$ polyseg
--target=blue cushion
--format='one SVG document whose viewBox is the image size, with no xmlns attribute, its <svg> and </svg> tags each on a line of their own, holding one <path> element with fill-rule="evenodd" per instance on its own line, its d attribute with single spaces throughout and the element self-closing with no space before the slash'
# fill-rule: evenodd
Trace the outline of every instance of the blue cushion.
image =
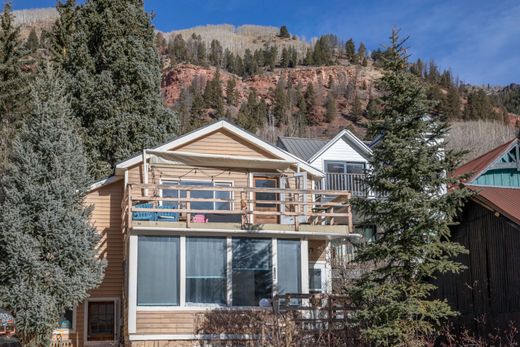
<svg viewBox="0 0 520 347">
<path fill-rule="evenodd" d="M 132 214 L 133 220 L 146 221 L 155 221 L 156 219 L 156 213 L 152 212 L 140 211 L 136 211 Z M 151 203 L 143 203 L 141 204 L 137 204 L 133 207 L 138 208 L 153 208 L 153 204 Z"/>
</svg>

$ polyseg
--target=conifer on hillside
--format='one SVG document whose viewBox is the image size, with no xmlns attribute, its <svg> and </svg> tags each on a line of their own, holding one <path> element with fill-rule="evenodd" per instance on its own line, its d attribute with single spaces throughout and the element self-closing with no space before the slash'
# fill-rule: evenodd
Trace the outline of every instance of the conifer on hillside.
<svg viewBox="0 0 520 347">
<path fill-rule="evenodd" d="M 111 174 L 116 163 L 147 148 L 166 141 L 176 130 L 176 116 L 163 105 L 160 88 L 161 74 L 159 58 L 154 46 L 154 31 L 149 14 L 145 12 L 143 2 L 139 0 L 89 0 L 78 6 L 70 2 L 61 10 L 70 13 L 74 31 L 65 33 L 66 37 L 59 42 L 55 42 L 55 47 L 66 43 L 71 46 L 53 50 L 64 53 L 58 60 L 62 69 L 71 76 L 69 88 L 71 95 L 74 114 L 79 118 L 84 129 L 84 139 L 89 162 L 89 170 L 94 177 L 99 178 Z M 197 58 L 200 63 L 206 59 L 202 51 L 197 50 Z"/>
<path fill-rule="evenodd" d="M 362 336 L 368 341 L 379 346 L 407 346 L 419 344 L 421 336 L 435 333 L 446 320 L 456 314 L 445 300 L 432 299 L 431 293 L 437 288 L 431 281 L 440 273 L 460 272 L 463 266 L 453 258 L 466 251 L 462 245 L 449 241 L 450 233 L 449 226 L 468 194 L 466 189 L 446 190 L 447 185 L 459 183 L 457 179 L 447 176 L 446 172 L 451 172 L 459 165 L 460 154 L 445 150 L 443 140 L 448 130 L 447 124 L 438 117 L 429 116 L 433 104 L 427 98 L 421 81 L 408 70 L 406 50 L 398 36 L 398 32 L 394 31 L 391 37 L 391 45 L 385 60 L 385 72 L 381 80 L 382 96 L 382 110 L 371 125 L 372 131 L 382 137 L 370 160 L 371 169 L 365 181 L 368 190 L 382 195 L 379 199 L 358 198 L 353 201 L 353 207 L 368 223 L 379 226 L 380 235 L 375 241 L 360 248 L 355 261 L 376 267 L 365 273 L 348 289 L 358 308 L 354 317 L 360 325 Z"/>
</svg>

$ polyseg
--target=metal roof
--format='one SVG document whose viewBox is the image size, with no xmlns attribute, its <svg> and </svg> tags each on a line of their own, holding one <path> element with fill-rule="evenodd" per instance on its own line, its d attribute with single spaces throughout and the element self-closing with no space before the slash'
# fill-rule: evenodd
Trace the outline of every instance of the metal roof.
<svg viewBox="0 0 520 347">
<path fill-rule="evenodd" d="M 472 190 L 476 191 L 478 194 L 471 198 L 502 214 L 514 222 L 520 225 L 520 189 L 516 188 L 510 188 L 494 187 L 482 186 L 466 185 Z"/>
<path fill-rule="evenodd" d="M 454 171 L 453 174 L 454 177 L 459 177 L 465 175 L 470 175 L 464 181 L 469 183 L 479 176 L 483 171 L 491 165 L 497 160 L 505 153 L 519 140 L 515 138 L 482 155 L 471 161 L 461 166 Z"/>
<path fill-rule="evenodd" d="M 277 146 L 283 149 L 305 161 L 307 161 L 312 157 L 322 148 L 330 141 L 328 140 L 324 140 L 304 138 L 294 137 L 279 137 L 278 141 Z"/>
</svg>

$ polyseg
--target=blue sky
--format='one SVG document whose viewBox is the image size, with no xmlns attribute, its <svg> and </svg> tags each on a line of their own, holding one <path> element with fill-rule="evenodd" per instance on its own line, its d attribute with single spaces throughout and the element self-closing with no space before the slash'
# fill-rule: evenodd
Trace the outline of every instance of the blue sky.
<svg viewBox="0 0 520 347">
<path fill-rule="evenodd" d="M 236 25 L 253 24 L 279 26 L 285 23 L 291 32 L 308 39 L 327 33 L 334 33 L 345 39 L 352 37 L 357 42 L 364 41 L 369 49 L 381 48 L 387 41 L 392 27 L 400 27 L 403 35 L 410 35 L 409 46 L 413 58 L 433 59 L 442 67 L 449 68 L 464 81 L 475 84 L 503 85 L 515 82 L 520 84 L 520 0 L 355 0 L 163 0 L 145 0 L 146 9 L 155 13 L 154 25 L 164 32 L 198 25 L 227 23 Z M 54 6 L 55 0 L 12 0 L 15 9 Z"/>
</svg>

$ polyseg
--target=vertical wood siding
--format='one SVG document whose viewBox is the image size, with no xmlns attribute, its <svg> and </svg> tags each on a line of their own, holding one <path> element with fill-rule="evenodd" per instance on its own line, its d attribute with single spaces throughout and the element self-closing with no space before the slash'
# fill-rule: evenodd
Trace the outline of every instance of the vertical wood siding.
<svg viewBox="0 0 520 347">
<path fill-rule="evenodd" d="M 485 314 L 487 321 L 486 327 L 490 330 L 497 328 L 507 329 L 510 321 L 519 321 L 520 314 L 520 226 L 501 216 L 497 216 L 491 211 L 474 202 L 470 201 L 466 204 L 461 223 L 452 230 L 453 240 L 462 244 L 469 250 L 469 254 L 463 255 L 457 259 L 468 267 L 460 274 L 451 274 L 442 276 L 435 282 L 439 287 L 435 296 L 446 298 L 452 307 L 461 313 L 459 321 L 469 328 L 483 334 L 490 332 L 479 325 L 475 324 L 475 318 L 480 318 Z"/>
</svg>

